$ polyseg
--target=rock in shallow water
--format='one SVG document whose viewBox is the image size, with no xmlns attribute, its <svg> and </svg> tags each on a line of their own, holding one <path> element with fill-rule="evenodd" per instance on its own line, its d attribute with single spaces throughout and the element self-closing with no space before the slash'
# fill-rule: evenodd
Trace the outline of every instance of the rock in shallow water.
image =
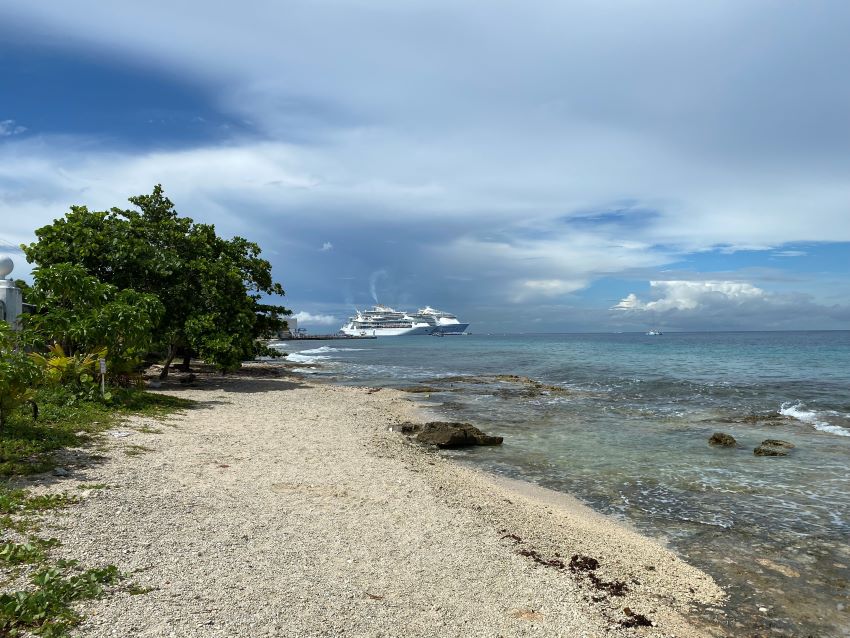
<svg viewBox="0 0 850 638">
<path fill-rule="evenodd" d="M 773 439 L 766 439 L 760 444 L 763 446 L 784 448 L 788 449 L 792 449 L 796 446 L 789 442 L 783 440 Z"/>
<path fill-rule="evenodd" d="M 488 435 L 469 423 L 451 422 L 428 422 L 423 425 L 407 423 L 401 424 L 393 429 L 408 435 L 416 434 L 416 440 L 421 443 L 434 445 L 442 449 L 446 449 L 480 445 L 500 445 L 503 441 L 503 437 L 492 436 Z"/>
<path fill-rule="evenodd" d="M 724 447 L 734 447 L 736 444 L 736 439 L 732 436 L 728 434 L 720 432 L 715 432 L 708 440 L 709 445 Z"/>
<path fill-rule="evenodd" d="M 766 446 L 762 445 L 755 448 L 754 451 L 754 455 L 759 456 L 787 456 L 789 452 L 785 449 L 776 447 Z"/>
</svg>

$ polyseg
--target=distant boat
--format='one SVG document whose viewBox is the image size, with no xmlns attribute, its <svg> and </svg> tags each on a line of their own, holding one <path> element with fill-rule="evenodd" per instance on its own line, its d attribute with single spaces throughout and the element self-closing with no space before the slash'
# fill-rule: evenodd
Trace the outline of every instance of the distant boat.
<svg viewBox="0 0 850 638">
<path fill-rule="evenodd" d="M 650 329 L 646 334 L 646 335 L 651 336 L 658 336 L 663 335 L 663 331 L 656 329 Z"/>
</svg>

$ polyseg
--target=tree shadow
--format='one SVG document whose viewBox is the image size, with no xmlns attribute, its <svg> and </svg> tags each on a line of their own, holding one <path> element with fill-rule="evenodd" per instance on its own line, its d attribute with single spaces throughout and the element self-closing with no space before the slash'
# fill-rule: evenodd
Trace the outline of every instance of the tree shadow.
<svg viewBox="0 0 850 638">
<path fill-rule="evenodd" d="M 149 388 L 151 392 L 164 391 L 170 392 L 220 390 L 225 392 L 250 394 L 301 389 L 308 388 L 306 384 L 290 379 L 235 376 L 199 376 L 191 382 L 185 382 L 185 377 L 178 380 L 164 382 L 157 388 Z M 193 403 L 201 403 L 194 399 Z"/>
</svg>

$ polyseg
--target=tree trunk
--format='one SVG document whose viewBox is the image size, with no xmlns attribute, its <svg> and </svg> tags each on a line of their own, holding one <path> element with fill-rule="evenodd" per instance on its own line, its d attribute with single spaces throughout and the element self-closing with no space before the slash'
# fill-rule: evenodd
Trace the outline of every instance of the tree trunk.
<svg viewBox="0 0 850 638">
<path fill-rule="evenodd" d="M 186 354 L 185 354 L 183 358 L 182 369 L 185 372 L 190 372 L 191 352 L 191 351 Z"/>
<path fill-rule="evenodd" d="M 160 380 L 163 380 L 167 378 L 169 373 L 172 362 L 176 355 L 176 348 L 173 343 L 169 347 L 167 360 L 160 375 Z"/>
</svg>

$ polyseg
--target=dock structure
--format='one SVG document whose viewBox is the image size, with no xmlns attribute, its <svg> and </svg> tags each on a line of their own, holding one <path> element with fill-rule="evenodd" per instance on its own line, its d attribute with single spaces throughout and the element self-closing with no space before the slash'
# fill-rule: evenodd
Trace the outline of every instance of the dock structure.
<svg viewBox="0 0 850 638">
<path fill-rule="evenodd" d="M 371 335 L 359 335 L 335 334 L 313 335 L 308 335 L 303 334 L 293 337 L 293 340 L 346 340 L 369 339 L 377 339 L 377 336 Z"/>
</svg>

